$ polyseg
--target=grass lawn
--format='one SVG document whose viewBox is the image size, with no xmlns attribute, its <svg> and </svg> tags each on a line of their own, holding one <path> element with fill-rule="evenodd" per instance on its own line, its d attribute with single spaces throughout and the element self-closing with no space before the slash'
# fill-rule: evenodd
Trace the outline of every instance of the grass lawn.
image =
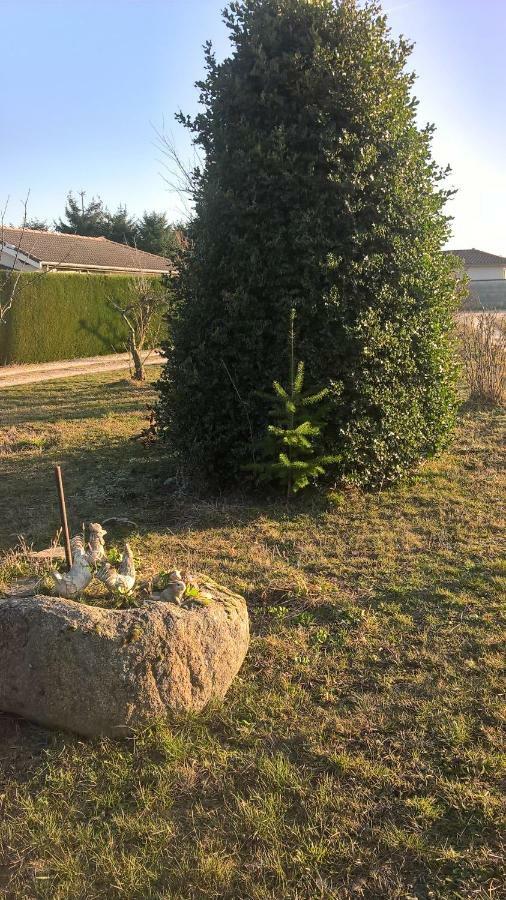
<svg viewBox="0 0 506 900">
<path fill-rule="evenodd" d="M 505 761 L 501 713 L 504 696 L 504 419 L 495 411 L 464 411 L 452 450 L 393 489 L 372 496 L 355 491 L 314 494 L 286 506 L 239 497 L 213 498 L 165 481 L 172 468 L 159 447 L 145 449 L 136 439 L 154 393 L 110 373 L 2 391 L 0 399 L 0 546 L 7 551 L 22 533 L 37 549 L 48 545 L 59 524 L 51 463 L 62 463 L 73 525 L 123 514 L 138 523 L 130 539 L 148 574 L 175 563 L 205 571 L 246 596 L 251 614 L 252 642 L 247 661 L 223 705 L 202 716 L 151 727 L 129 742 L 88 741 L 0 715 L 0 894 L 7 898 L 47 898 L 52 900 L 236 898 L 242 900 L 497 898 L 506 897 L 503 846 Z M 23 564 L 6 553 L 0 578 L 9 579 Z"/>
</svg>

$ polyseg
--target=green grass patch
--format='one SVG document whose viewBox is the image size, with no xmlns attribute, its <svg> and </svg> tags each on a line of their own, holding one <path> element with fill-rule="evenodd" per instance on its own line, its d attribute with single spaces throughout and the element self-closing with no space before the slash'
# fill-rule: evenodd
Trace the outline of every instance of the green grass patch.
<svg viewBox="0 0 506 900">
<path fill-rule="evenodd" d="M 7 716 L 0 717 L 0 893 L 7 897 L 92 900 L 96 898 L 273 900 L 440 899 L 502 896 L 505 751 L 503 727 L 505 594 L 504 537 L 504 417 L 498 411 L 463 411 L 453 448 L 395 487 L 378 494 L 316 492 L 289 504 L 238 495 L 214 498 L 178 480 L 168 451 L 136 441 L 155 393 L 112 373 L 5 390 L 0 401 L 0 545 L 7 551 L 22 533 L 37 549 L 48 545 L 59 525 L 51 464 L 62 463 L 73 529 L 115 514 L 135 521 L 126 534 L 142 564 L 141 577 L 177 567 L 201 571 L 246 596 L 251 616 L 252 644 L 245 664 L 224 703 L 200 716 L 153 724 L 130 742 L 93 741 L 47 731 Z M 26 572 L 26 559 L 6 554 L 0 574 L 4 581 Z M 120 546 L 123 535 L 112 528 L 109 539 Z"/>
</svg>

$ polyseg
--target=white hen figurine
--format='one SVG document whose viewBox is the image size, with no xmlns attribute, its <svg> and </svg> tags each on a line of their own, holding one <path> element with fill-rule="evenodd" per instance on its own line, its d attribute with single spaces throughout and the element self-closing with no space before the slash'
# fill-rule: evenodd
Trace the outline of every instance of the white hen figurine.
<svg viewBox="0 0 506 900">
<path fill-rule="evenodd" d="M 57 572 L 51 573 L 55 583 L 55 590 L 58 595 L 67 599 L 71 599 L 81 593 L 88 585 L 91 581 L 93 576 L 93 572 L 86 553 L 82 535 L 76 535 L 71 539 L 72 561 L 72 565 L 69 571 L 63 574 Z"/>
<path fill-rule="evenodd" d="M 126 542 L 124 553 L 117 569 L 107 562 L 104 563 L 97 573 L 97 577 L 107 588 L 113 592 L 124 594 L 128 594 L 134 588 L 136 577 L 136 573 L 133 555 L 130 546 Z"/>
</svg>

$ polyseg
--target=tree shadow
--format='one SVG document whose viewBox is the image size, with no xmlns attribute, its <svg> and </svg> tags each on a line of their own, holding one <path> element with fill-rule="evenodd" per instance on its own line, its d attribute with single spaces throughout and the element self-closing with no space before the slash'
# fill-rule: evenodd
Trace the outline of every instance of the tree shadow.
<svg viewBox="0 0 506 900">
<path fill-rule="evenodd" d="M 13 715 L 0 712 L 0 758 L 2 762 L 1 775 L 5 782 L 20 784 L 29 780 L 32 775 L 43 760 L 47 750 L 55 741 L 55 734 L 32 723 Z"/>
<path fill-rule="evenodd" d="M 118 317 L 118 322 L 115 322 L 113 329 L 111 321 L 105 318 L 96 322 L 94 325 L 81 318 L 78 322 L 79 328 L 98 340 L 105 350 L 109 353 L 124 352 L 127 348 L 127 337 L 126 328 Z"/>
<path fill-rule="evenodd" d="M 457 609 L 463 611 L 462 597 L 469 596 L 474 601 L 497 596 L 497 579 L 504 575 L 503 566 L 497 561 L 475 559 L 474 563 L 462 569 L 455 575 L 455 567 L 449 563 L 445 566 L 440 560 L 437 570 L 437 576 L 427 573 L 425 586 L 413 587 L 407 578 L 406 584 L 402 586 L 379 585 L 370 597 L 369 605 L 374 609 L 382 608 L 386 604 L 397 604 L 402 611 L 413 616 L 415 620 L 421 620 L 428 615 L 435 615 L 444 619 Z"/>
<path fill-rule="evenodd" d="M 123 377 L 113 382 L 102 383 L 92 381 L 92 375 L 84 378 L 75 377 L 71 392 L 66 379 L 38 383 L 35 390 L 27 391 L 26 385 L 5 389 L 2 393 L 2 418 L 1 423 L 3 427 L 20 426 L 36 422 L 55 423 L 64 420 L 99 419 L 108 416 L 112 411 L 116 414 L 136 412 L 143 397 L 143 389 L 134 387 L 128 378 Z M 146 390 L 145 404 L 147 409 L 151 398 Z"/>
<path fill-rule="evenodd" d="M 145 446 L 137 437 L 101 441 L 95 446 L 44 449 L 39 452 L 16 452 L 1 458 L 0 497 L 0 549 L 14 546 L 19 535 L 23 536 L 27 543 L 48 546 L 59 527 L 60 519 L 53 472 L 54 465 L 59 464 L 63 468 L 70 529 L 79 530 L 84 521 L 99 521 L 112 517 L 124 517 L 136 522 L 136 532 L 141 535 L 154 531 L 187 532 L 189 527 L 195 532 L 215 527 L 247 525 L 263 514 L 283 515 L 284 506 L 277 503 L 265 504 L 244 495 L 211 495 L 207 489 L 188 484 L 182 493 L 172 489 L 171 478 L 176 470 L 176 462 L 167 448 L 159 444 Z M 32 415 L 19 411 L 19 422 L 38 421 Z M 125 411 L 131 411 L 130 402 L 125 400 Z M 89 409 L 84 418 L 90 418 Z"/>
</svg>

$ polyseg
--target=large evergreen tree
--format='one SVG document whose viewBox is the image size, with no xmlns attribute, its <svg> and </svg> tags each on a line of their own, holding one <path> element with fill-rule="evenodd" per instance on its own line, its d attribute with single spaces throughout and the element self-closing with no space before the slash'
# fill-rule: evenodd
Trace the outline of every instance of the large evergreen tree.
<svg viewBox="0 0 506 900">
<path fill-rule="evenodd" d="M 189 247 L 180 280 L 181 302 L 162 379 L 158 417 L 161 430 L 193 464 L 224 481 L 242 476 L 257 437 L 265 431 L 268 409 L 263 393 L 286 372 L 286 324 L 291 306 L 297 309 L 297 349 L 306 367 L 308 386 L 336 388 L 325 434 L 325 452 L 340 455 L 338 473 L 363 484 L 385 484 L 445 443 L 455 411 L 450 333 L 455 287 L 450 259 L 440 252 L 448 234 L 444 173 L 433 162 L 430 148 L 432 129 L 417 127 L 412 75 L 405 68 L 412 48 L 404 38 L 394 41 L 376 2 L 361 8 L 354 0 L 244 0 L 231 3 L 224 15 L 233 47 L 232 55 L 218 64 L 209 45 L 206 50 L 207 76 L 199 85 L 203 110 L 194 120 L 183 119 L 206 158 L 202 170 L 195 172 L 195 215 L 189 230 Z"/>
</svg>

